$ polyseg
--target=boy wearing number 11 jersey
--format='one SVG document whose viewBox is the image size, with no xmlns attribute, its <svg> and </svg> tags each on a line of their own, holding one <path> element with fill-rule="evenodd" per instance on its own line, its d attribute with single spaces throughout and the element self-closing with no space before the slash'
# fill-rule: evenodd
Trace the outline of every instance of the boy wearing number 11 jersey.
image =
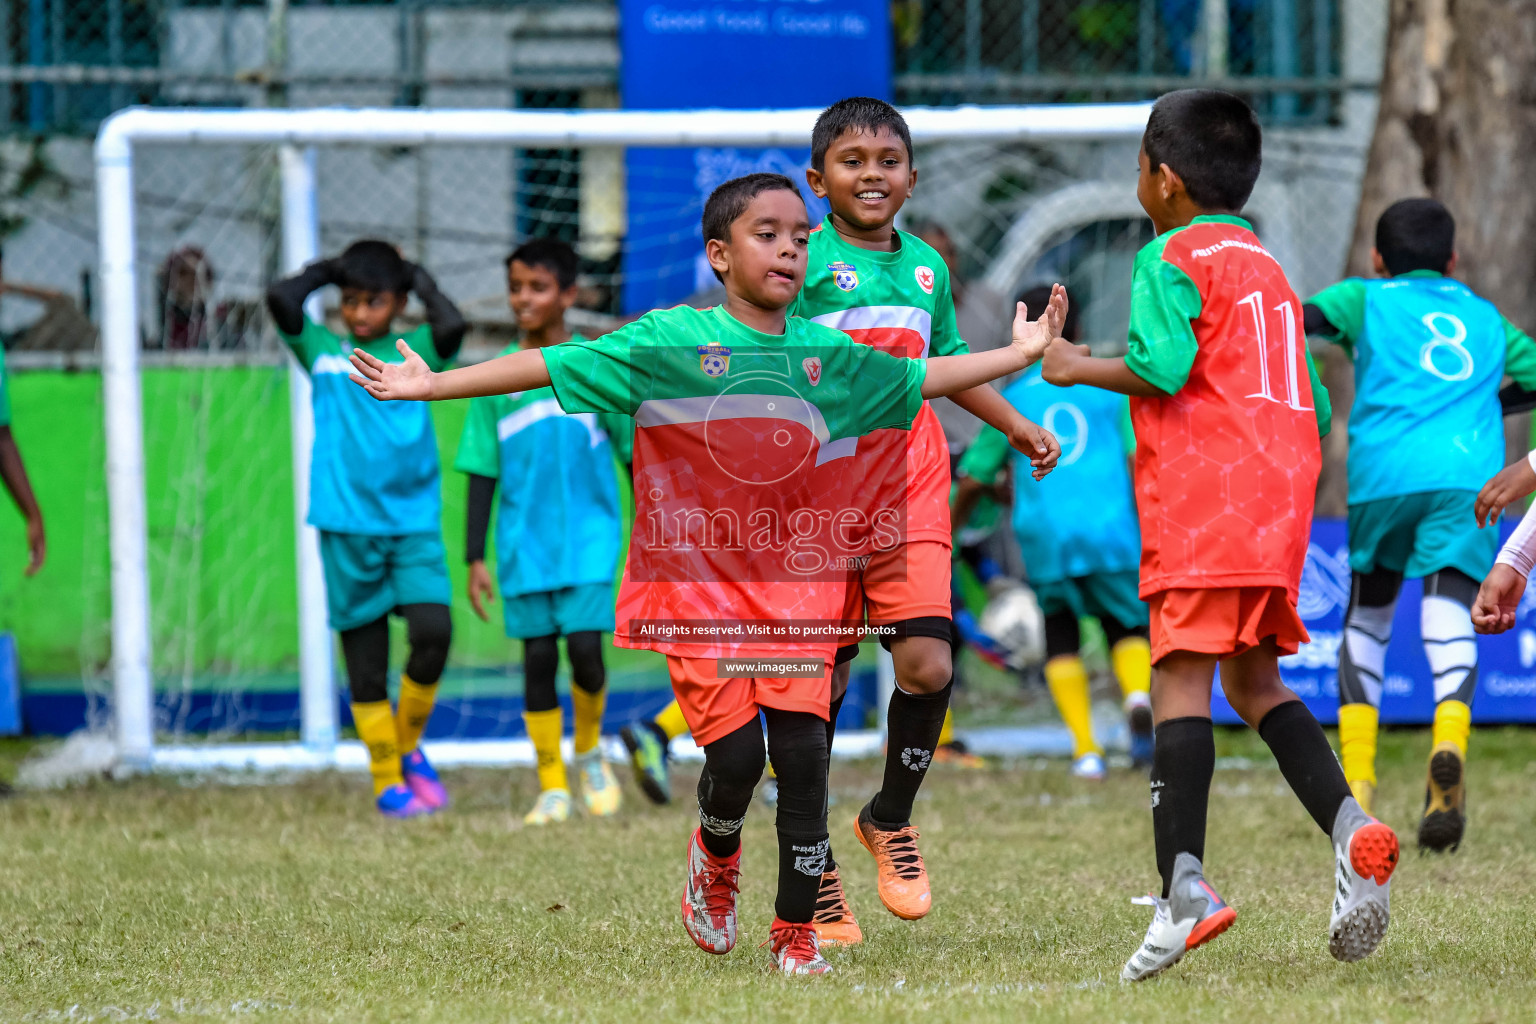
<svg viewBox="0 0 1536 1024">
<path fill-rule="evenodd" d="M 1240 98 L 1214 90 L 1187 90 L 1164 95 L 1150 114 L 1139 157 L 1138 197 L 1159 234 L 1135 260 L 1128 356 L 1099 360 L 1059 339 L 1043 360 L 1044 379 L 1059 385 L 1088 384 L 1131 395 L 1137 449 L 1134 473 L 1142 538 L 1140 590 L 1150 610 L 1155 734 L 1151 787 L 1155 848 L 1163 891 L 1145 900 L 1156 911 L 1143 943 L 1121 972 L 1125 982 L 1152 977 L 1230 926 L 1236 915 L 1203 877 L 1205 822 L 1214 758 L 1209 688 L 1218 665 L 1225 694 L 1236 711 L 1268 743 L 1288 783 L 1334 847 L 1335 879 L 1329 950 L 1338 960 L 1355 961 L 1375 950 L 1387 929 L 1389 881 L 1398 856 L 1397 837 L 1356 803 L 1318 722 L 1278 675 L 1278 659 L 1309 639 L 1296 608 L 1321 460 L 1319 435 L 1327 429 L 1330 407 L 1304 347 L 1301 305 L 1280 267 L 1239 215 L 1259 174 L 1261 141 L 1257 118 Z"/>
</svg>

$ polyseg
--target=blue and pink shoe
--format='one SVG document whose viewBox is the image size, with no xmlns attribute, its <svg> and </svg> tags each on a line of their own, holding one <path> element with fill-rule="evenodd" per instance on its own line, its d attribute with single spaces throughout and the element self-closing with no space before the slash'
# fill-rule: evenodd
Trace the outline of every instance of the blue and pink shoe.
<svg viewBox="0 0 1536 1024">
<path fill-rule="evenodd" d="M 402 758 L 402 771 L 405 784 L 418 800 L 434 811 L 445 807 L 449 804 L 449 799 L 437 773 L 425 756 L 419 747 Z"/>
<path fill-rule="evenodd" d="M 431 814 L 435 809 L 424 802 L 406 786 L 397 784 L 387 787 L 377 796 L 376 803 L 379 813 L 392 818 L 412 818 Z"/>
</svg>

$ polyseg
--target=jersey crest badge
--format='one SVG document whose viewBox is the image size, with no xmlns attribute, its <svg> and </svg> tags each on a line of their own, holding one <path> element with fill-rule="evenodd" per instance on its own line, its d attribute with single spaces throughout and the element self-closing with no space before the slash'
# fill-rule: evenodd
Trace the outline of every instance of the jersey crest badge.
<svg viewBox="0 0 1536 1024">
<path fill-rule="evenodd" d="M 822 364 L 819 357 L 806 357 L 802 362 L 802 366 L 807 377 L 810 383 L 813 387 L 819 384 L 822 370 Z"/>
<path fill-rule="evenodd" d="M 931 295 L 933 292 L 935 277 L 934 271 L 930 267 L 924 266 L 920 266 L 915 269 L 914 275 L 917 283 L 924 292 Z"/>
<path fill-rule="evenodd" d="M 731 348 L 712 343 L 698 346 L 696 350 L 700 358 L 700 368 L 708 377 L 719 377 L 725 375 L 728 371 Z"/>
<path fill-rule="evenodd" d="M 842 291 L 850 292 L 856 289 L 859 284 L 857 271 L 851 264 L 841 261 L 837 261 L 827 265 L 828 269 L 832 271 L 834 284 Z"/>
</svg>

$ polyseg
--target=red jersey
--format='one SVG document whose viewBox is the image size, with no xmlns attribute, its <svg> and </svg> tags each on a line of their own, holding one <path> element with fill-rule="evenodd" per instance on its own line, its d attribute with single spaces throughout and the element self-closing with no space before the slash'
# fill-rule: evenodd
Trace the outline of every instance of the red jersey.
<svg viewBox="0 0 1536 1024">
<path fill-rule="evenodd" d="M 1243 220 L 1236 217 L 1200 216 L 1188 226 L 1161 235 L 1138 254 L 1134 273 L 1128 366 L 1168 396 L 1130 399 L 1136 440 L 1135 481 L 1143 544 L 1139 586 L 1142 597 L 1173 588 L 1284 587 L 1295 601 L 1306 554 L 1321 459 L 1319 437 L 1329 404 L 1305 348 L 1301 304 L 1280 267 Z"/>
</svg>

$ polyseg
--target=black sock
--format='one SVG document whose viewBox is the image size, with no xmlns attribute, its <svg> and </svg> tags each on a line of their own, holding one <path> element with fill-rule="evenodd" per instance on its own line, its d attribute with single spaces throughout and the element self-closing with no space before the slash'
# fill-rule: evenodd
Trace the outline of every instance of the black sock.
<svg viewBox="0 0 1536 1024">
<path fill-rule="evenodd" d="M 952 681 L 939 691 L 931 694 L 909 694 L 897 685 L 892 694 L 888 707 L 886 761 L 881 789 L 872 802 L 870 816 L 878 827 L 893 829 L 909 824 L 914 800 L 925 776 L 942 729 L 953 688 Z"/>
<path fill-rule="evenodd" d="M 1151 781 L 1151 795 L 1157 867 L 1162 880 L 1162 897 L 1168 898 L 1175 860 L 1180 853 L 1188 853 L 1203 862 L 1209 793 L 1214 767 L 1214 738 L 1212 720 L 1202 717 L 1183 717 L 1164 721 L 1156 726 Z"/>
<path fill-rule="evenodd" d="M 769 751 L 779 783 L 776 824 L 779 849 L 779 872 L 775 914 L 786 922 L 807 923 L 812 920 L 822 875 L 827 869 L 830 847 L 826 813 L 828 760 L 825 723 L 812 713 L 763 708 Z"/>
<path fill-rule="evenodd" d="M 1318 721 L 1300 700 L 1278 704 L 1260 720 L 1258 732 L 1271 750 L 1285 779 L 1308 812 L 1325 834 L 1331 835 L 1334 820 L 1341 804 L 1352 795 L 1341 768 Z"/>
<path fill-rule="evenodd" d="M 730 857 L 739 850 L 741 829 L 765 764 L 764 741 L 760 719 L 755 715 L 750 721 L 731 733 L 705 746 L 705 766 L 700 776 L 697 791 L 699 807 L 701 841 L 708 852 L 717 857 Z"/>
<path fill-rule="evenodd" d="M 559 707 L 556 688 L 556 679 L 559 661 L 558 640 L 557 634 L 524 639 L 524 657 L 525 707 L 528 712 L 536 713 L 552 710 Z"/>
<path fill-rule="evenodd" d="M 846 689 L 843 694 L 831 702 L 828 720 L 826 724 L 827 748 L 830 762 L 830 752 L 835 734 L 837 720 L 846 695 Z M 836 869 L 836 863 L 829 843 L 824 871 L 830 872 Z M 830 791 L 829 784 L 827 790 L 827 799 L 829 805 Z"/>
</svg>

